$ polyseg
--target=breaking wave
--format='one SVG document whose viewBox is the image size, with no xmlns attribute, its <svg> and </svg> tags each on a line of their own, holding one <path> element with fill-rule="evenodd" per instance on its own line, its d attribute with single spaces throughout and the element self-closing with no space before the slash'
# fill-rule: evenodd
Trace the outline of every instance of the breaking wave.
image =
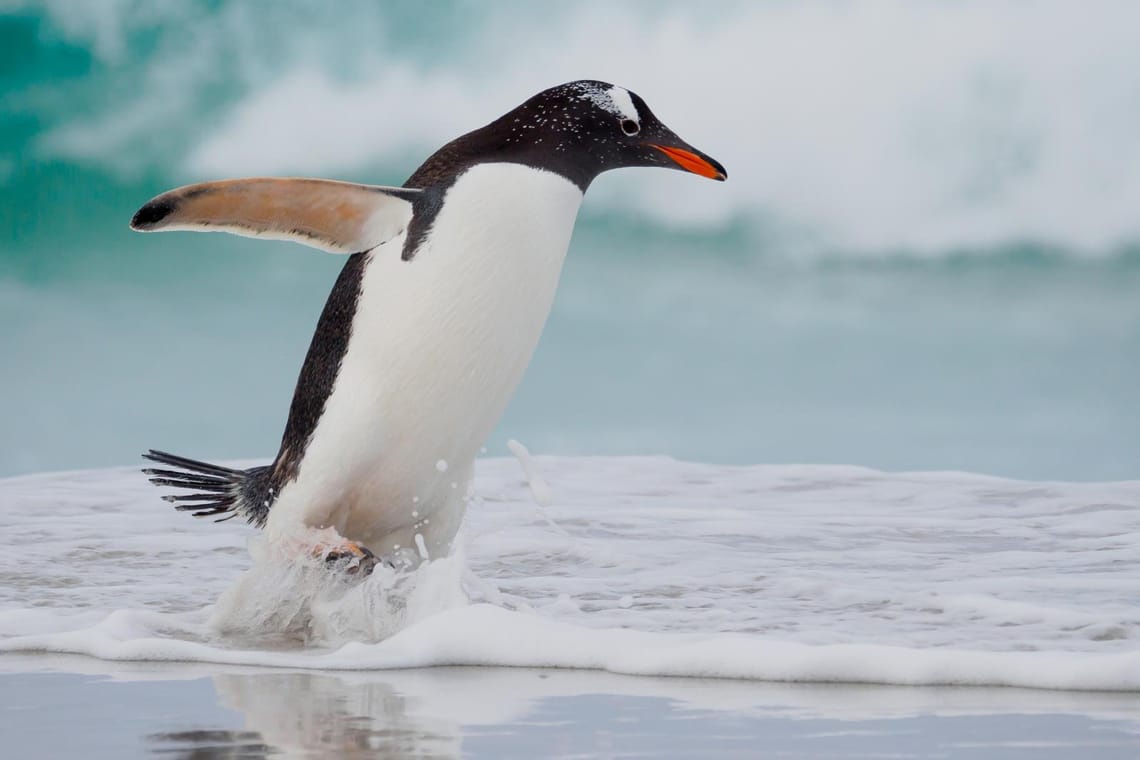
<svg viewBox="0 0 1140 760">
<path fill-rule="evenodd" d="M 1140 144 L 1133 138 L 1140 126 L 1140 59 L 1132 32 L 1140 23 L 1140 7 L 1123 0 L 1081 4 L 1050 0 L 1022 3 L 815 2 L 725 3 L 713 9 L 683 4 L 435 4 L 434 10 L 412 13 L 360 1 L 331 16 L 299 1 L 261 5 L 186 3 L 50 3 L 36 13 L 41 37 L 60 38 L 91 57 L 93 71 L 79 81 L 37 82 L 5 100 L 8 109 L 33 109 L 50 127 L 33 141 L 37 155 L 85 162 L 128 173 L 162 172 L 170 181 L 250 173 L 299 173 L 365 177 L 397 184 L 428 151 L 461 132 L 488 121 L 542 87 L 585 76 L 615 81 L 639 92 L 677 132 L 726 163 L 732 180 L 714 189 L 679 175 L 646 180 L 633 172 L 601 180 L 587 205 L 588 214 L 617 209 L 676 227 L 760 229 L 767 244 L 795 252 L 928 256 L 1028 242 L 1052 246 L 1075 255 L 1104 256 L 1140 239 Z"/>
</svg>

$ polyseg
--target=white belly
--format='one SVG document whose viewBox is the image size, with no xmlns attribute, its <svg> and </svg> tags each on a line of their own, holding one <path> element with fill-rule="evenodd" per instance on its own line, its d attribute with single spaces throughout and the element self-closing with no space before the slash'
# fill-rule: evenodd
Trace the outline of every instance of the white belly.
<svg viewBox="0 0 1140 760">
<path fill-rule="evenodd" d="M 549 313 L 582 194 L 574 184 L 556 174 L 506 163 L 477 165 L 462 175 L 447 193 L 432 229 L 412 261 L 401 261 L 403 235 L 377 248 L 365 270 L 351 337 L 332 392 L 302 460 L 297 479 L 283 490 L 268 519 L 271 533 L 298 527 L 330 527 L 382 554 L 412 543 L 420 533 L 433 553 L 445 550 L 459 525 L 474 456 L 501 415 L 528 364 Z"/>
</svg>

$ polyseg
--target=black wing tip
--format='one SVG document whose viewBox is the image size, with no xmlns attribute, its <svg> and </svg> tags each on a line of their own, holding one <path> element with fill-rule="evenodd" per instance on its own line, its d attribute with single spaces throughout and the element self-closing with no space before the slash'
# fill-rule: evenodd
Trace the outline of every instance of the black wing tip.
<svg viewBox="0 0 1140 760">
<path fill-rule="evenodd" d="M 163 195 L 155 198 L 144 205 L 135 213 L 130 222 L 130 228 L 136 231 L 144 232 L 153 230 L 177 208 L 178 204 L 175 199 Z"/>
</svg>

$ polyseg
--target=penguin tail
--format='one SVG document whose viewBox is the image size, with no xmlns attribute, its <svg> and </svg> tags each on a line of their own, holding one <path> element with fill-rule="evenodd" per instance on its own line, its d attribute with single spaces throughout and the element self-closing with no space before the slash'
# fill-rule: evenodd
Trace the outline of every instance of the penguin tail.
<svg viewBox="0 0 1140 760">
<path fill-rule="evenodd" d="M 215 517 L 215 522 L 222 522 L 241 515 L 252 525 L 263 528 L 269 509 L 272 492 L 269 482 L 271 468 L 265 466 L 239 470 L 203 462 L 156 450 L 150 450 L 142 457 L 173 469 L 149 468 L 141 470 L 155 486 L 183 489 L 192 493 L 162 496 L 164 500 L 175 505 L 177 510 L 191 513 L 195 517 Z"/>
</svg>

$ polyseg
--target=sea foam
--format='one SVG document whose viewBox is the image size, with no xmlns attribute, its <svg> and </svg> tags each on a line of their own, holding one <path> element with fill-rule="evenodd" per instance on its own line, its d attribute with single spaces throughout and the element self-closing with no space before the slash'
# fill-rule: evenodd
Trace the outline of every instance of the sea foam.
<svg viewBox="0 0 1140 760">
<path fill-rule="evenodd" d="M 74 653 L 109 660 L 157 660 L 339 670 L 461 665 L 557 667 L 638 674 L 784 681 L 997 686 L 1098 690 L 1140 690 L 1140 617 L 1131 582 L 1140 563 L 1140 483 L 1027 483 L 959 473 L 888 474 L 854 467 L 728 467 L 685 463 L 663 458 L 541 458 L 530 463 L 532 478 L 539 465 L 551 487 L 551 504 L 539 512 L 513 460 L 480 461 L 474 498 L 457 553 L 405 573 L 382 568 L 364 582 L 345 581 L 306 564 L 275 564 L 252 529 L 195 522 L 167 510 L 137 472 L 122 469 L 29 476 L 1 481 L 0 651 Z"/>
</svg>

